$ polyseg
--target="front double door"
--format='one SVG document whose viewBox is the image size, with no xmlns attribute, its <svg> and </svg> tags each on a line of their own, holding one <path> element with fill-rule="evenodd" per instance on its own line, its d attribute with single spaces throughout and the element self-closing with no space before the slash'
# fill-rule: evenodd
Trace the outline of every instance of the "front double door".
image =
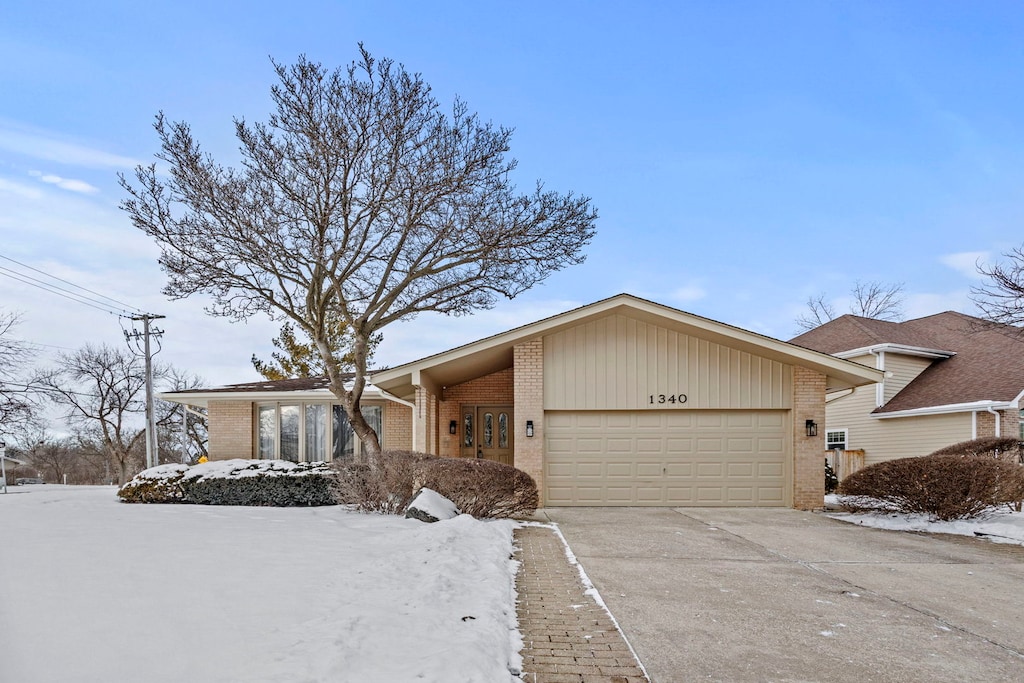
<svg viewBox="0 0 1024 683">
<path fill-rule="evenodd" d="M 513 466 L 513 415 L 511 406 L 477 405 L 463 405 L 461 413 L 461 448 L 463 457 L 473 457 L 495 461 Z"/>
</svg>

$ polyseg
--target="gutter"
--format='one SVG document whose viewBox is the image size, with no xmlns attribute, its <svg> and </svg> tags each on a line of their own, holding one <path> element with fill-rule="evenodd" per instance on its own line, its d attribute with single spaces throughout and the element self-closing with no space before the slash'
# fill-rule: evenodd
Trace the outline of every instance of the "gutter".
<svg viewBox="0 0 1024 683">
<path fill-rule="evenodd" d="M 882 413 L 872 413 L 871 417 L 878 419 L 889 419 L 921 415 L 942 414 L 983 411 L 1015 408 L 1017 404 L 1011 401 L 1002 401 L 984 400 L 975 402 L 956 404 L 950 404 Z"/>
<path fill-rule="evenodd" d="M 987 407 L 987 411 L 995 416 L 995 437 L 1001 437 L 1001 416 L 992 406 Z"/>
</svg>

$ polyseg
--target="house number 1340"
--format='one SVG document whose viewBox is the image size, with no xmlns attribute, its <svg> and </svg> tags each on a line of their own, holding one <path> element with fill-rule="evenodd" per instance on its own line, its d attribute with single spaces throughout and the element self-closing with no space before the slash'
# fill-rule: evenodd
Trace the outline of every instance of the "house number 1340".
<svg viewBox="0 0 1024 683">
<path fill-rule="evenodd" d="M 687 395 L 685 394 L 668 395 L 663 394 L 649 395 L 649 404 L 682 404 L 687 402 Z"/>
</svg>

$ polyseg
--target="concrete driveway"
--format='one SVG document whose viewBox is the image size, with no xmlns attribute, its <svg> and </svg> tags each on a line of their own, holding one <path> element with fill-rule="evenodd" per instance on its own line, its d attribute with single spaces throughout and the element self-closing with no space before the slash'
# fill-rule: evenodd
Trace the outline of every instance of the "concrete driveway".
<svg viewBox="0 0 1024 683">
<path fill-rule="evenodd" d="M 548 508 L 539 515 L 559 524 L 570 546 L 600 592 L 655 683 L 675 681 L 1024 681 L 1024 548 L 968 538 L 883 531 L 854 526 L 819 514 L 780 509 Z"/>
</svg>

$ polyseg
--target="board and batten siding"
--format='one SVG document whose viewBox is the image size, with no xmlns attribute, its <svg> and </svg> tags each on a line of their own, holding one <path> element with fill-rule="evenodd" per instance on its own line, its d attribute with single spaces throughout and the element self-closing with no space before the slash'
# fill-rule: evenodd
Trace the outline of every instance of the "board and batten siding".
<svg viewBox="0 0 1024 683">
<path fill-rule="evenodd" d="M 885 353 L 883 364 L 887 375 L 883 382 L 883 402 L 887 402 L 904 388 L 935 361 L 930 359 L 891 353 Z M 891 378 L 887 373 L 892 373 Z"/>
<path fill-rule="evenodd" d="M 792 403 L 792 366 L 622 315 L 609 315 L 544 337 L 544 410 L 633 410 L 653 408 L 720 409 L 789 409 Z M 676 397 L 676 403 L 650 404 L 652 394 L 657 402 L 660 395 Z M 679 403 L 679 394 L 686 394 L 686 403 Z"/>
<path fill-rule="evenodd" d="M 848 429 L 848 449 L 864 449 L 866 465 L 899 458 L 923 456 L 943 447 L 972 438 L 972 417 L 970 412 L 882 419 L 870 416 L 875 407 L 875 389 L 873 385 L 856 388 L 853 392 L 826 403 L 826 430 Z"/>
</svg>

